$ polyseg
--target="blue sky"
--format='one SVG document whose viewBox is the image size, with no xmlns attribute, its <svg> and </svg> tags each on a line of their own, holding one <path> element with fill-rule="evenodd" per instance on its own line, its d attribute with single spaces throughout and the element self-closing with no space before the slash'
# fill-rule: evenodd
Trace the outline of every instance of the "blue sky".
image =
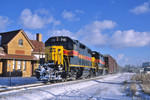
<svg viewBox="0 0 150 100">
<path fill-rule="evenodd" d="M 150 61 L 150 0 L 0 0 L 0 32 L 10 31 L 18 29 L 23 29 L 30 39 L 35 39 L 35 33 L 42 33 L 43 37 L 43 43 L 51 36 L 55 36 L 60 35 L 69 36 L 80 41 L 86 45 L 93 50 L 97 50 L 103 54 L 109 54 L 113 56 L 122 67 L 127 64 L 136 65 L 141 65 L 143 62 Z"/>
</svg>

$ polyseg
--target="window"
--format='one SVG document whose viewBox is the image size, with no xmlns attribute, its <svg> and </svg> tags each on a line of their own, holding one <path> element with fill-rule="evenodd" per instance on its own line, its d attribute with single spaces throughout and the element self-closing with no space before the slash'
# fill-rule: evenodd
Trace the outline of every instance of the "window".
<svg viewBox="0 0 150 100">
<path fill-rule="evenodd" d="M 74 44 L 74 50 L 77 50 L 77 46 L 78 45 Z"/>
<path fill-rule="evenodd" d="M 68 43 L 68 49 L 71 50 L 73 49 L 73 44 L 70 40 Z"/>
<path fill-rule="evenodd" d="M 26 61 L 23 61 L 23 70 L 26 70 Z"/>
<path fill-rule="evenodd" d="M 21 61 L 16 61 L 18 62 L 17 69 L 20 70 L 21 70 Z"/>
<path fill-rule="evenodd" d="M 88 53 L 91 54 L 91 50 L 89 49 L 88 48 Z"/>
<path fill-rule="evenodd" d="M 23 46 L 23 41 L 24 40 L 20 39 L 19 38 L 18 45 Z"/>
<path fill-rule="evenodd" d="M 15 60 L 13 60 L 13 70 L 15 70 L 15 64 L 16 66 L 15 61 Z"/>
</svg>

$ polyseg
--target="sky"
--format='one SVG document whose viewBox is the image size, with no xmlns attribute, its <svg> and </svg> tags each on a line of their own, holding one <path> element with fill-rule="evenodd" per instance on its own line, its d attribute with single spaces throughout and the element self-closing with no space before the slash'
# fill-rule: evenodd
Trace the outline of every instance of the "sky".
<svg viewBox="0 0 150 100">
<path fill-rule="evenodd" d="M 64 36 L 68 36 L 74 39 L 76 39 L 88 46 L 91 50 L 95 51 L 95 50 L 103 54 L 109 54 L 117 60 L 117 62 L 120 66 L 124 66 L 128 64 L 133 65 L 138 65 L 138 66 L 142 65 L 142 62 L 150 62 L 150 0 L 0 0 L 0 33 L 19 29 L 23 29 L 30 39 L 35 39 L 35 33 L 42 33 L 42 41 L 45 43 L 46 40 L 52 36 L 57 36 L 59 35 Z"/>
</svg>

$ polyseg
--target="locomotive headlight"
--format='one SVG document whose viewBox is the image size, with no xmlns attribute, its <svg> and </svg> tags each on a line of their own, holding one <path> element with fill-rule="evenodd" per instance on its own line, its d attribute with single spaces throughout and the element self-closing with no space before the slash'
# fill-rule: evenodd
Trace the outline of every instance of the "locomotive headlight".
<svg viewBox="0 0 150 100">
<path fill-rule="evenodd" d="M 61 68 L 61 65 L 57 66 L 60 68 Z"/>
<path fill-rule="evenodd" d="M 58 66 L 59 70 L 62 70 L 62 66 L 60 65 Z"/>
</svg>

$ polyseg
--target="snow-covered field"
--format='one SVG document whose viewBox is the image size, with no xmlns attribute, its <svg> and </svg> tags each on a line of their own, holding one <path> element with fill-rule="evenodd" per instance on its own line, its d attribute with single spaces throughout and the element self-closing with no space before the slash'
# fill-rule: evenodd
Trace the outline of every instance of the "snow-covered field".
<svg viewBox="0 0 150 100">
<path fill-rule="evenodd" d="M 120 73 L 118 74 L 112 75 L 108 75 L 100 79 L 95 79 L 88 81 L 72 81 L 64 83 L 50 84 L 52 85 L 42 86 L 37 88 L 33 88 L 20 90 L 16 90 L 12 92 L 0 93 L 0 100 L 40 100 L 80 100 L 131 100 L 134 98 L 131 96 L 127 96 L 125 91 L 124 90 L 124 86 L 123 82 L 126 80 L 128 80 L 129 81 L 131 73 Z M 136 99 L 139 99 L 137 98 L 133 97 Z"/>
</svg>

